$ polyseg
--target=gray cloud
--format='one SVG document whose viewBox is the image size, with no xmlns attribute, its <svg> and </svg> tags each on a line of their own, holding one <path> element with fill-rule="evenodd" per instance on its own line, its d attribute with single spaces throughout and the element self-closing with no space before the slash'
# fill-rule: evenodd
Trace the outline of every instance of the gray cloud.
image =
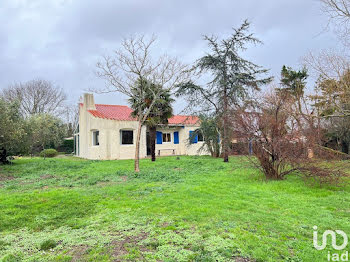
<svg viewBox="0 0 350 262">
<path fill-rule="evenodd" d="M 336 46 L 336 40 L 330 32 L 322 32 L 328 22 L 326 16 L 321 13 L 319 1 L 309 0 L 279 1 L 273 0 L 231 1 L 227 0 L 209 1 L 170 1 L 154 0 L 150 1 L 136 0 L 127 1 L 61 0 L 52 1 L 42 0 L 2 0 L 0 12 L 0 75 L 0 89 L 14 82 L 25 81 L 39 77 L 47 79 L 64 88 L 69 95 L 70 101 L 75 102 L 86 89 L 94 87 L 103 87 L 104 83 L 94 75 L 95 65 L 100 56 L 117 48 L 121 38 L 130 34 L 141 33 L 158 35 L 157 51 L 175 55 L 189 63 L 202 55 L 205 51 L 205 44 L 202 40 L 202 34 L 212 34 L 224 36 L 231 32 L 232 27 L 237 27 L 247 17 L 252 23 L 252 31 L 263 41 L 265 45 L 250 48 L 246 53 L 247 57 L 271 70 L 271 74 L 278 76 L 280 68 L 284 64 L 296 67 L 301 56 L 305 55 L 307 51 Z M 97 95 L 96 100 L 100 103 L 126 104 L 125 98 L 117 94 Z M 181 107 L 184 103 L 177 103 Z"/>
</svg>

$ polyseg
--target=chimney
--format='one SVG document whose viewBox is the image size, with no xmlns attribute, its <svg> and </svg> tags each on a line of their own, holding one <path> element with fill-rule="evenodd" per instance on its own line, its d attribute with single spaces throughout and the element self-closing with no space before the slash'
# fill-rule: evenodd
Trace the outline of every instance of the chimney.
<svg viewBox="0 0 350 262">
<path fill-rule="evenodd" d="M 95 104 L 94 102 L 94 98 L 93 94 L 85 93 L 84 92 L 83 106 L 84 106 L 86 110 L 96 110 Z"/>
</svg>

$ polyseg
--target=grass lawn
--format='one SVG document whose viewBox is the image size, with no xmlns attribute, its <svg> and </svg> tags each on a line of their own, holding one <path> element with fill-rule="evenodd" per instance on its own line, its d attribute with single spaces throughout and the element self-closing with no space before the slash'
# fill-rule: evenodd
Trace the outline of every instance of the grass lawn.
<svg viewBox="0 0 350 262">
<path fill-rule="evenodd" d="M 320 235 L 327 229 L 340 229 L 350 235 L 350 187 L 340 188 L 314 186 L 306 183 L 298 177 L 289 176 L 288 180 L 265 182 L 261 174 L 242 157 L 232 157 L 229 163 L 208 157 L 182 157 L 162 157 L 153 164 L 148 158 L 141 161 L 141 174 L 132 173 L 133 161 L 88 161 L 75 158 L 33 159 L 17 159 L 12 166 L 0 166 L 0 261 L 76 261 L 313 261 L 327 261 L 328 250 L 334 252 L 330 244 L 324 251 L 318 251 L 312 246 L 313 225 L 318 225 Z"/>
</svg>

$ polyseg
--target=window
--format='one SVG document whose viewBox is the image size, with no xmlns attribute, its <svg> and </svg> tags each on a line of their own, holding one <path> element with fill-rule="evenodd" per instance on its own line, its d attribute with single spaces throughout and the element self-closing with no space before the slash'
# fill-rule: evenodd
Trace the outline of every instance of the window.
<svg viewBox="0 0 350 262">
<path fill-rule="evenodd" d="M 93 133 L 93 146 L 98 146 L 99 144 L 99 131 L 95 130 L 97 131 L 93 131 L 92 135 Z"/>
<path fill-rule="evenodd" d="M 171 142 L 171 134 L 169 133 L 163 133 L 162 136 L 163 139 L 161 140 L 164 142 Z"/>
<path fill-rule="evenodd" d="M 133 131 L 131 130 L 122 130 L 121 133 L 121 144 L 124 145 L 128 145 L 133 144 Z"/>
<path fill-rule="evenodd" d="M 198 134 L 198 142 L 204 142 L 204 138 L 202 132 L 199 131 Z"/>
</svg>

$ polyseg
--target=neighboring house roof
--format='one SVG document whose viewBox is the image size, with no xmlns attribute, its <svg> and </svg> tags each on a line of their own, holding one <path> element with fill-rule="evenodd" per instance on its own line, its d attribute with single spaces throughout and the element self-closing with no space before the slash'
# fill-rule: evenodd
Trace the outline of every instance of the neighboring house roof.
<svg viewBox="0 0 350 262">
<path fill-rule="evenodd" d="M 133 110 L 127 106 L 118 105 L 114 105 L 96 104 L 96 110 L 89 110 L 87 111 L 95 117 L 114 120 L 125 121 L 136 121 L 137 119 L 133 117 L 132 117 L 131 113 L 132 115 Z M 171 125 L 182 125 L 186 124 L 191 125 L 197 124 L 199 122 L 199 118 L 195 116 L 178 115 L 174 115 L 174 116 L 168 119 L 168 124 Z"/>
</svg>

